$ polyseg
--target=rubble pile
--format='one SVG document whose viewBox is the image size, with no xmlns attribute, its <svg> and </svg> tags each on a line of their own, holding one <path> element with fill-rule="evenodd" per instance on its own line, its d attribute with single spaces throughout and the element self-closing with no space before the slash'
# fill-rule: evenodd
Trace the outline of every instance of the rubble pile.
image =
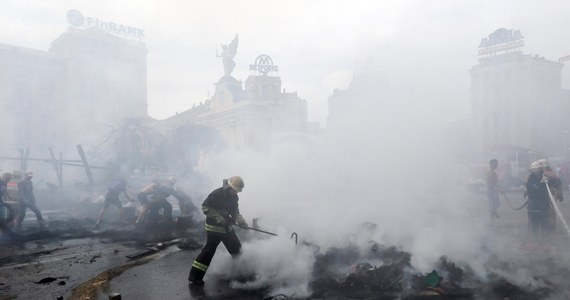
<svg viewBox="0 0 570 300">
<path fill-rule="evenodd" d="M 554 283 L 546 279 L 550 275 L 555 278 L 559 278 L 560 274 L 569 274 L 569 270 L 565 267 L 559 266 L 551 266 L 550 274 L 540 273 L 544 278 L 534 278 L 539 284 L 517 284 L 496 272 L 491 272 L 484 278 L 480 278 L 467 266 L 459 266 L 448 260 L 445 256 L 441 257 L 430 273 L 421 273 L 410 265 L 411 254 L 395 247 L 387 247 L 374 242 L 371 247 L 364 253 L 354 246 L 347 246 L 343 248 L 331 248 L 326 253 L 317 255 L 317 260 L 314 266 L 311 287 L 314 298 L 335 299 L 491 299 L 544 299 L 551 296 L 561 294 L 560 290 L 568 287 L 562 282 Z M 504 274 L 514 270 L 516 266 L 503 263 L 494 262 L 493 267 L 503 268 Z"/>
</svg>

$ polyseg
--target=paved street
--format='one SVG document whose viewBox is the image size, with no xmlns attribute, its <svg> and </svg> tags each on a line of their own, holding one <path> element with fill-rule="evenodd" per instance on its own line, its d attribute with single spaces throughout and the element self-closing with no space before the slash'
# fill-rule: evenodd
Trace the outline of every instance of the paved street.
<svg viewBox="0 0 570 300">
<path fill-rule="evenodd" d="M 18 247 L 1 246 L 3 260 L 0 269 L 0 299 L 8 299 L 16 294 L 19 299 L 55 299 L 59 297 L 74 299 L 86 299 L 90 295 L 97 295 L 96 299 L 107 299 L 109 294 L 116 292 L 121 294 L 124 299 L 198 299 L 202 298 L 221 299 L 258 299 L 266 295 L 263 290 L 237 290 L 229 288 L 228 282 L 219 282 L 207 275 L 206 279 L 207 283 L 203 289 L 189 287 L 187 283 L 187 275 L 192 262 L 199 250 L 182 250 L 174 245 L 145 258 L 133 262 L 125 257 L 145 248 L 133 241 L 114 242 L 108 239 L 92 238 L 81 238 L 77 239 L 53 239 L 33 241 Z M 492 225 L 487 215 L 487 200 L 483 193 L 471 193 L 462 198 L 468 208 L 469 215 L 465 216 L 476 222 L 485 222 L 484 246 L 498 253 L 509 253 L 503 259 L 520 259 L 520 253 L 529 257 L 537 255 L 567 258 L 566 250 L 570 244 L 562 225 L 559 223 L 552 237 L 539 244 L 529 244 L 526 209 L 516 211 L 510 208 L 503 198 L 499 212 L 500 218 Z M 514 191 L 506 194 L 512 205 L 517 208 L 524 203 L 521 191 Z M 570 205 L 565 201 L 558 205 L 565 216 L 570 216 Z M 37 283 L 46 278 L 53 278 L 53 282 Z M 225 250 L 219 253 L 220 256 L 229 256 Z M 107 225 L 111 228 L 115 225 Z"/>
</svg>

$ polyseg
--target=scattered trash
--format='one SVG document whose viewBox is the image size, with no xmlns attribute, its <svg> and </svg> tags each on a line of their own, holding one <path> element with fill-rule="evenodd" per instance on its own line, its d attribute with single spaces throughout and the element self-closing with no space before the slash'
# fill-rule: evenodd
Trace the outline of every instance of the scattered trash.
<svg viewBox="0 0 570 300">
<path fill-rule="evenodd" d="M 287 295 L 283 294 L 276 294 L 278 295 L 269 296 L 262 299 L 265 300 L 285 300 L 290 298 Z"/>
<path fill-rule="evenodd" d="M 52 277 L 46 277 L 34 283 L 39 284 L 47 284 L 55 281 L 59 278 L 55 277 L 56 278 Z"/>
<path fill-rule="evenodd" d="M 145 248 L 147 249 L 133 254 L 127 255 L 126 257 L 132 260 L 138 259 L 155 253 L 170 246 L 178 244 L 183 240 L 181 239 L 175 239 L 170 241 L 158 243 L 153 246 Z"/>
<path fill-rule="evenodd" d="M 423 281 L 423 285 L 427 288 L 434 288 L 438 287 L 442 279 L 434 269 L 433 271 L 426 276 L 425 277 Z"/>
<path fill-rule="evenodd" d="M 90 260 L 90 264 L 94 263 L 95 261 L 96 263 L 96 259 L 102 257 L 101 254 L 97 254 L 93 256 Z"/>
<path fill-rule="evenodd" d="M 142 258 L 155 253 L 159 251 L 157 250 L 148 248 L 145 250 L 141 251 L 125 256 L 129 259 L 134 260 Z"/>
<path fill-rule="evenodd" d="M 200 249 L 202 248 L 202 244 L 197 241 L 193 239 L 187 238 L 183 239 L 182 239 L 180 243 L 177 245 L 179 249 L 188 250 L 195 250 Z"/>
<path fill-rule="evenodd" d="M 67 284 L 66 283 L 66 282 L 62 280 L 63 281 L 61 281 L 57 284 L 62 286 Z"/>
<path fill-rule="evenodd" d="M 117 293 L 111 293 L 113 294 L 109 294 L 108 299 L 111 300 L 121 300 L 121 294 Z"/>
</svg>

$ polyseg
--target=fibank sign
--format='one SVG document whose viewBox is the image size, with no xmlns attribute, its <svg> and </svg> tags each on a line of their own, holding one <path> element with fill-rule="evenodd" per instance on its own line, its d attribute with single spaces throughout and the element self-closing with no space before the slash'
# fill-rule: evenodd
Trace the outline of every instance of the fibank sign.
<svg viewBox="0 0 570 300">
<path fill-rule="evenodd" d="M 483 38 L 479 46 L 479 55 L 491 54 L 495 54 L 498 52 L 503 51 L 507 52 L 509 50 L 520 48 L 524 46 L 524 38 L 520 32 L 520 30 L 514 30 L 510 29 L 500 28 L 486 38 Z"/>
<path fill-rule="evenodd" d="M 82 13 L 77 10 L 72 9 L 68 11 L 66 15 L 67 20 L 70 25 L 77 28 L 81 28 L 96 27 L 105 31 L 116 34 L 139 39 L 145 39 L 144 30 L 139 28 L 116 23 L 103 21 L 97 18 L 91 17 L 85 17 Z"/>
<path fill-rule="evenodd" d="M 274 65 L 271 57 L 267 55 L 259 55 L 256 59 L 254 64 L 250 65 L 250 70 L 253 71 L 257 71 L 265 75 L 270 72 L 274 71 L 277 72 L 278 70 L 278 66 Z"/>
</svg>

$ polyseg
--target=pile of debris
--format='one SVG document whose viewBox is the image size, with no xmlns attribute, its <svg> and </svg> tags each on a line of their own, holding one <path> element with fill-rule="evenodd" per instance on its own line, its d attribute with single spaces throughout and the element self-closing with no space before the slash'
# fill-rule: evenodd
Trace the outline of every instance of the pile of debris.
<svg viewBox="0 0 570 300">
<path fill-rule="evenodd" d="M 324 254 L 319 254 L 313 270 L 313 279 L 311 286 L 313 293 L 312 297 L 328 299 L 476 299 L 543 299 L 553 294 L 555 285 L 537 286 L 520 286 L 495 273 L 491 273 L 483 281 L 467 266 L 460 267 L 442 256 L 431 272 L 422 274 L 411 266 L 411 254 L 395 247 L 386 247 L 374 242 L 371 247 L 364 253 L 355 246 L 349 246 L 342 248 L 331 248 Z"/>
</svg>

